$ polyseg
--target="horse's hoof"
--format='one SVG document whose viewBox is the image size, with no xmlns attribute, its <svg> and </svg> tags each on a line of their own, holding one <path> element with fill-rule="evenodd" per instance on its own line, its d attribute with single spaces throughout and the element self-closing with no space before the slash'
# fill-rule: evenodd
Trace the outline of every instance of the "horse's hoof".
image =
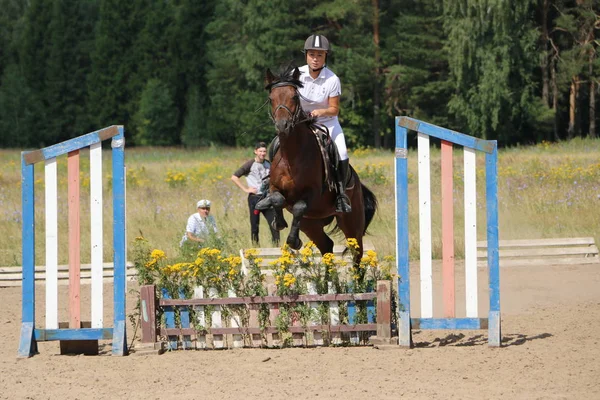
<svg viewBox="0 0 600 400">
<path fill-rule="evenodd" d="M 271 227 L 275 230 L 280 231 L 288 227 L 288 225 L 286 221 L 284 219 L 282 224 L 277 223 L 276 219 L 271 222 Z"/>
<path fill-rule="evenodd" d="M 296 245 L 293 245 L 289 243 L 288 244 L 292 249 L 296 250 L 300 250 L 302 247 L 302 240 L 298 239 L 295 244 Z"/>
</svg>

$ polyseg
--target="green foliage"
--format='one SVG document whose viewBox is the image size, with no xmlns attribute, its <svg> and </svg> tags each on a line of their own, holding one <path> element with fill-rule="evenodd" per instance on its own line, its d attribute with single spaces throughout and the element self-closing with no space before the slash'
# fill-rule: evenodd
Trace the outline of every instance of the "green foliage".
<svg viewBox="0 0 600 400">
<path fill-rule="evenodd" d="M 43 142 L 41 138 L 36 138 L 35 132 L 40 132 L 43 127 L 39 121 L 43 119 L 43 107 L 31 88 L 29 87 L 25 78 L 20 72 L 18 66 L 14 65 L 9 65 L 5 70 L 0 82 L 0 133 L 0 146 L 5 147 L 27 147 L 33 144 L 41 146 Z"/>
<path fill-rule="evenodd" d="M 450 109 L 458 119 L 463 119 L 462 129 L 472 135 L 484 138 L 497 138 L 507 141 L 514 140 L 513 136 L 531 127 L 532 116 L 528 112 L 528 106 L 534 99 L 535 85 L 531 78 L 531 72 L 537 65 L 538 55 L 535 48 L 537 33 L 530 19 L 535 1 L 490 1 L 487 7 L 480 7 L 478 0 L 445 0 L 444 5 L 446 19 L 444 27 L 448 35 L 448 48 L 450 69 L 455 83 L 455 92 L 449 103 Z"/>
<path fill-rule="evenodd" d="M 142 93 L 138 112 L 135 114 L 134 119 L 138 128 L 134 138 L 137 144 L 158 146 L 165 145 L 174 145 L 177 141 L 177 121 L 178 111 L 175 106 L 168 87 L 158 79 L 150 79 L 146 85 Z"/>
<path fill-rule="evenodd" d="M 303 65 L 302 45 L 308 34 L 325 34 L 333 45 L 327 63 L 342 81 L 340 118 L 350 149 L 362 146 L 393 147 L 394 116 L 407 115 L 478 136 L 499 139 L 503 144 L 524 143 L 576 135 L 584 136 L 592 123 L 588 117 L 599 101 L 591 96 L 598 84 L 598 7 L 595 0 L 555 0 L 544 10 L 544 2 L 527 1 L 433 0 L 326 0 L 322 1 L 248 0 L 198 1 L 102 0 L 0 0 L 0 94 L 15 93 L 17 101 L 0 114 L 2 128 L 18 122 L 19 140 L 2 140 L 2 146 L 45 146 L 113 124 L 125 124 L 127 139 L 138 138 L 138 144 L 205 146 L 210 144 L 247 146 L 275 135 L 265 108 L 256 112 L 267 99 L 263 84 L 265 70 L 293 63 Z M 146 99 L 154 81 L 161 82 L 161 104 L 154 107 Z M 578 87 L 575 116 L 570 121 L 569 106 L 572 83 Z M 151 126 L 162 117 L 168 119 L 167 128 Z M 34 112 L 35 120 L 26 123 L 24 115 Z M 167 108 L 167 115 L 149 115 Z M 541 37 L 543 20 L 548 35 Z M 546 104 L 540 102 L 542 87 Z"/>
</svg>

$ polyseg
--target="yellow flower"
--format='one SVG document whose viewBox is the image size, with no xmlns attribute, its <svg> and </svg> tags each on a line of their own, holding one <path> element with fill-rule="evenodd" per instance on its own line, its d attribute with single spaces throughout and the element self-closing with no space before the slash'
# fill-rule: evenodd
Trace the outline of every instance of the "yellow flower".
<svg viewBox="0 0 600 400">
<path fill-rule="evenodd" d="M 335 261 L 335 257 L 333 253 L 326 253 L 322 258 L 322 262 L 327 266 L 333 266 Z"/>
<path fill-rule="evenodd" d="M 351 248 L 358 249 L 361 247 L 358 245 L 358 241 L 354 238 L 348 238 L 346 241 L 346 247 Z"/>
<path fill-rule="evenodd" d="M 259 254 L 259 252 L 257 249 L 251 248 L 253 249 L 246 249 L 244 253 L 244 257 L 247 258 L 251 258 L 249 257 L 255 256 Z"/>
<path fill-rule="evenodd" d="M 164 251 L 158 249 L 154 249 L 153 251 L 152 249 L 151 256 L 152 258 L 157 259 L 166 258 Z"/>
</svg>

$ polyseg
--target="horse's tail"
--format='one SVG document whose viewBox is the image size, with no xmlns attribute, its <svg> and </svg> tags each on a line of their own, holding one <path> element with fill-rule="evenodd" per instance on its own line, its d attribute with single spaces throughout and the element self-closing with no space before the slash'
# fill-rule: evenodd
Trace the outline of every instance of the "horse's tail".
<svg viewBox="0 0 600 400">
<path fill-rule="evenodd" d="M 365 217 L 365 225 L 363 234 L 366 234 L 367 229 L 373 218 L 378 206 L 378 202 L 376 197 L 373 192 L 370 191 L 365 185 L 361 183 L 363 198 L 364 209 Z"/>
</svg>

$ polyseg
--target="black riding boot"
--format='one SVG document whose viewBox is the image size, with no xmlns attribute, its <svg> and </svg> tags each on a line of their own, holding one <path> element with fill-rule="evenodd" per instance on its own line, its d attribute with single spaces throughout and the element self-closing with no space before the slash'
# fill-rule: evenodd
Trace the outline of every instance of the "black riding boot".
<svg viewBox="0 0 600 400">
<path fill-rule="evenodd" d="M 336 212 L 344 213 L 348 213 L 352 211 L 349 197 L 345 194 L 346 185 L 349 174 L 349 159 L 339 161 L 339 167 L 336 174 L 337 181 L 336 184 L 338 194 L 335 202 L 336 208 Z"/>
</svg>

